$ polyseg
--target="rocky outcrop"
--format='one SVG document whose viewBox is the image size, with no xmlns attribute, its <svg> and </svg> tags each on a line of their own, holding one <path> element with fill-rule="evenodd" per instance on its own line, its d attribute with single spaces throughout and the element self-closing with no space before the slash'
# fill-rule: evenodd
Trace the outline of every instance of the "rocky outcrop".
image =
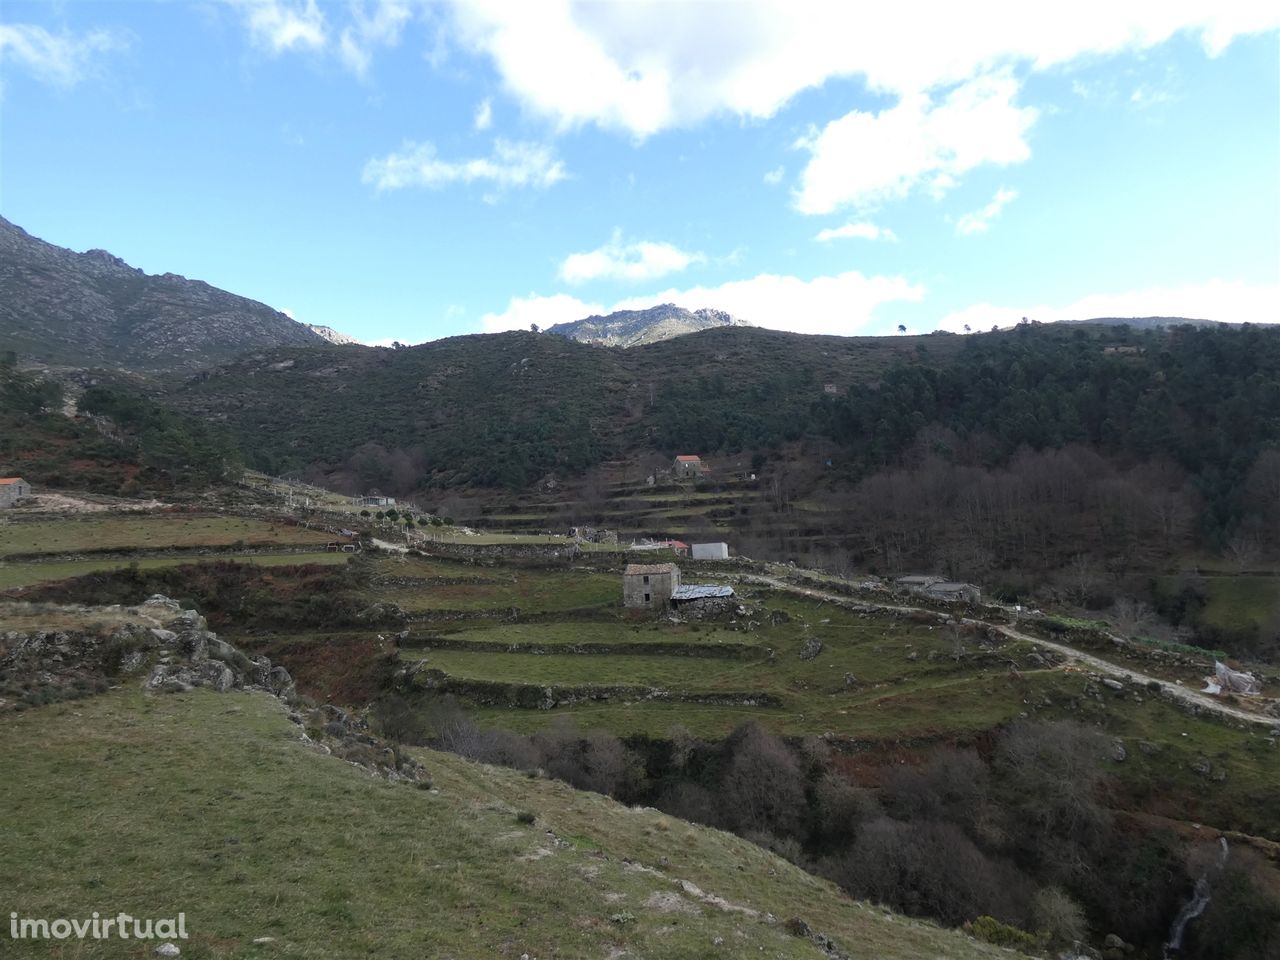
<svg viewBox="0 0 1280 960">
<path fill-rule="evenodd" d="M 705 308 L 691 311 L 672 304 L 663 304 L 644 310 L 629 310 L 617 311 L 606 316 L 594 315 L 580 320 L 557 324 L 547 329 L 547 333 L 562 336 L 582 342 L 606 346 L 629 347 L 652 343 L 710 328 L 728 326 L 751 326 L 747 322 L 736 318 L 723 311 Z"/>
<path fill-rule="evenodd" d="M 266 305 L 175 274 L 148 275 L 101 249 L 78 253 L 38 239 L 0 217 L 0 342 L 27 358 L 46 363 L 76 367 L 118 366 L 141 371 L 192 370 L 211 366 L 252 349 L 290 345 L 325 345 L 326 338 Z"/>
<path fill-rule="evenodd" d="M 330 704 L 311 709 L 297 693 L 289 672 L 266 657 L 248 655 L 210 631 L 203 616 L 160 594 L 135 607 L 78 608 L 49 606 L 41 615 L 53 620 L 79 621 L 79 625 L 62 630 L 0 633 L 0 713 L 100 693 L 129 678 L 143 676 L 143 688 L 157 694 L 183 693 L 202 688 L 214 691 L 258 690 L 280 699 L 290 708 L 290 719 L 304 729 L 301 737 L 321 751 L 357 765 L 385 778 L 430 785 L 424 768 L 394 746 L 371 735 L 364 720 Z"/>
</svg>

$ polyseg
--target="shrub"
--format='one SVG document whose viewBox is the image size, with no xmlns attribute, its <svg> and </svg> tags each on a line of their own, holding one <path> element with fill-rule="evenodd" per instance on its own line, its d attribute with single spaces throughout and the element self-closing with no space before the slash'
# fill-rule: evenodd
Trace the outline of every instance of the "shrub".
<svg viewBox="0 0 1280 960">
<path fill-rule="evenodd" d="M 1041 942 L 1039 938 L 1015 927 L 1001 922 L 986 914 L 975 919 L 969 926 L 969 930 L 975 938 L 994 945 L 1030 952 L 1040 948 Z"/>
</svg>

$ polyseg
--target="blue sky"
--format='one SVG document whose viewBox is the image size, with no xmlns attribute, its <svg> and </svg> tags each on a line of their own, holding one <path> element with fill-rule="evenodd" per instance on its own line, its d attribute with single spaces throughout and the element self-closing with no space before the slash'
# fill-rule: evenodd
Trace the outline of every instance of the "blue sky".
<svg viewBox="0 0 1280 960">
<path fill-rule="evenodd" d="M 1280 12 L 1261 2 L 1081 4 L 1048 14 L 1024 3 L 902 4 L 875 12 L 827 3 L 560 3 L 267 0 L 4 2 L 0 22 L 0 213 L 37 236 L 74 249 L 105 248 L 147 271 L 195 277 L 372 342 L 418 342 L 447 335 L 540 325 L 664 301 L 725 309 L 755 324 L 810 333 L 861 334 L 989 327 L 1018 320 L 1164 314 L 1271 323 L 1280 319 Z"/>
</svg>

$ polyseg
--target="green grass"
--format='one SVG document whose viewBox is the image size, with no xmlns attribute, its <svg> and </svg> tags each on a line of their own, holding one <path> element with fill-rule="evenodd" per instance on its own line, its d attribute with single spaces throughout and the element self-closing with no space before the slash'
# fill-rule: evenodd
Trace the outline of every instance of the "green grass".
<svg viewBox="0 0 1280 960">
<path fill-rule="evenodd" d="M 229 516 L 95 516 L 13 523 L 0 526 L 0 556 L 31 553 L 63 553 L 87 550 L 208 547 L 305 545 L 323 543 L 334 539 L 331 534 L 294 526 Z"/>
<path fill-rule="evenodd" d="M 524 614 L 565 611 L 589 607 L 621 606 L 621 582 L 618 576 L 575 570 L 537 570 L 514 567 L 491 568 L 458 565 L 452 574 L 437 572 L 436 577 L 464 577 L 485 582 L 423 584 L 378 587 L 377 598 L 394 602 L 408 612 L 435 610 L 479 611 L 516 607 Z M 387 567 L 387 576 L 428 577 L 433 574 L 413 572 L 415 560 L 401 567 Z"/>
<path fill-rule="evenodd" d="M 854 902 L 828 884 L 729 834 L 684 824 L 654 811 L 632 811 L 597 795 L 423 751 L 435 791 L 388 783 L 303 745 L 278 702 L 260 694 L 199 692 L 155 698 L 130 688 L 72 704 L 42 708 L 8 719 L 0 753 L 0 887 L 10 891 L 8 907 L 25 917 L 87 917 L 94 911 L 160 918 L 183 912 L 192 938 L 180 944 L 184 958 L 282 957 L 476 958 L 645 956 L 821 958 L 820 950 L 774 923 L 705 905 L 678 891 L 677 879 L 779 920 L 797 915 L 850 951 L 893 960 L 921 957 L 972 958 L 1010 956 L 959 935 Z M 24 942 L 21 956 L 71 958 L 150 957 L 154 942 L 117 942 Z M 518 822 L 520 810 L 534 814 L 534 824 Z M 662 898 L 679 909 L 659 909 Z"/>
<path fill-rule="evenodd" d="M 207 561 L 228 561 L 265 566 L 312 564 L 343 564 L 350 558 L 349 554 L 324 552 L 320 553 L 254 554 L 220 554 L 210 557 L 198 556 L 143 557 L 127 560 L 116 558 L 112 559 L 65 561 L 26 561 L 0 562 L 0 591 L 38 583 L 56 581 L 98 572 L 121 569 L 136 563 L 139 569 L 146 570 Z"/>
<path fill-rule="evenodd" d="M 1280 610 L 1280 577 L 1244 576 L 1212 576 L 1205 578 L 1209 591 L 1209 600 L 1200 617 L 1202 623 L 1231 632 L 1250 632 L 1277 615 Z"/>
</svg>

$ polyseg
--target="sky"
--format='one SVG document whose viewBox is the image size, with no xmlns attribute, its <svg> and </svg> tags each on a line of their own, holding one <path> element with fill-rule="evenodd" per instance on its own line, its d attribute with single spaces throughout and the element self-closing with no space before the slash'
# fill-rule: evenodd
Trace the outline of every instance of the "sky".
<svg viewBox="0 0 1280 960">
<path fill-rule="evenodd" d="M 345 0 L 6 0 L 0 7 L 0 214 L 37 236 L 77 250 L 104 248 L 146 271 L 197 278 L 371 343 L 414 343 L 459 334 L 528 328 L 665 302 L 725 310 L 753 324 L 805 333 L 856 335 L 989 329 L 1028 317 L 1045 322 L 1103 316 L 1183 316 L 1237 322 L 1280 322 L 1280 5 L 1248 0 L 1025 3 L 640 2 Z"/>
</svg>

